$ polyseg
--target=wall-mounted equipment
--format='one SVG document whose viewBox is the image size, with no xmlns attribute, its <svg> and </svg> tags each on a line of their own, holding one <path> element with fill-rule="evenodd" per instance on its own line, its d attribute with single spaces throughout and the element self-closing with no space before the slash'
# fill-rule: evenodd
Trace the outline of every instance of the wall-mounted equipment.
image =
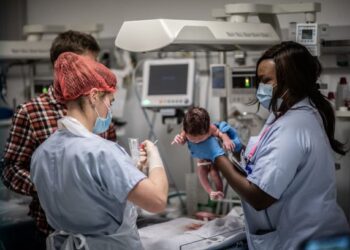
<svg viewBox="0 0 350 250">
<path fill-rule="evenodd" d="M 213 96 L 222 97 L 226 97 L 227 95 L 227 86 L 231 86 L 232 84 L 232 70 L 230 66 L 225 64 L 211 64 L 210 67 L 210 82 L 212 90 L 212 94 Z"/>
<path fill-rule="evenodd" d="M 144 62 L 142 97 L 142 106 L 145 108 L 169 108 L 188 107 L 193 104 L 194 83 L 195 77 L 195 64 L 194 59 L 161 59 L 159 60 L 148 60 Z"/>
</svg>

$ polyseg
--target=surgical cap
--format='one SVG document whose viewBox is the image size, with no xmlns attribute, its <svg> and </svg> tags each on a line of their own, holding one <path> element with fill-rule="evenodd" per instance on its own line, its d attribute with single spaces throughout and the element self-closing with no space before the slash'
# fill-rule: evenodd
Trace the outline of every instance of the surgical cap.
<svg viewBox="0 0 350 250">
<path fill-rule="evenodd" d="M 102 64 L 95 61 L 85 56 L 78 55 L 71 52 L 65 52 L 60 55 L 56 61 L 54 67 L 54 93 L 55 97 L 59 102 L 63 102 L 77 99 L 78 97 L 89 94 L 90 91 L 93 87 L 100 91 L 113 93 L 116 89 L 117 80 L 115 75 L 106 67 Z"/>
</svg>

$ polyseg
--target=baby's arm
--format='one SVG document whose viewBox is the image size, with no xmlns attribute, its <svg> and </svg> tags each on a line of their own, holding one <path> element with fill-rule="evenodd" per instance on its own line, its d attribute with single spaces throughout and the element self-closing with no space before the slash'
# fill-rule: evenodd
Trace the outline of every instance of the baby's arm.
<svg viewBox="0 0 350 250">
<path fill-rule="evenodd" d="M 235 147 L 235 145 L 230 138 L 226 133 L 222 133 L 214 124 L 210 125 L 210 134 L 213 136 L 220 138 L 223 143 L 223 147 L 224 149 L 229 151 L 233 151 Z"/>
<path fill-rule="evenodd" d="M 171 144 L 173 145 L 174 144 L 180 144 L 182 145 L 186 143 L 186 140 L 185 131 L 181 131 L 180 133 L 175 136 Z"/>
</svg>

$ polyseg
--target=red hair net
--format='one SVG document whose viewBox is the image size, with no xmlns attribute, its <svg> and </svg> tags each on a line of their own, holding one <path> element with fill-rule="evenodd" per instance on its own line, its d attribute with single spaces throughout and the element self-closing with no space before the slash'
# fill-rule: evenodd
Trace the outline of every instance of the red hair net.
<svg viewBox="0 0 350 250">
<path fill-rule="evenodd" d="M 60 55 L 56 61 L 54 67 L 54 90 L 55 98 L 60 102 L 74 100 L 83 95 L 87 95 L 93 87 L 101 91 L 115 92 L 117 80 L 115 75 L 105 66 L 87 57 L 70 52 L 65 52 Z"/>
</svg>

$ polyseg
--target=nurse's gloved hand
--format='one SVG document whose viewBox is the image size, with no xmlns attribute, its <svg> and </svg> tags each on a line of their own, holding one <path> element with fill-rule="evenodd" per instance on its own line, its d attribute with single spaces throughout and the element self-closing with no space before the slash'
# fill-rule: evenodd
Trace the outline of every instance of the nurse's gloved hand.
<svg viewBox="0 0 350 250">
<path fill-rule="evenodd" d="M 142 147 L 145 151 L 147 155 L 147 163 L 149 170 L 149 174 L 153 169 L 158 168 L 164 168 L 164 165 L 160 156 L 157 146 L 153 145 L 155 144 L 148 140 L 147 140 L 142 143 Z"/>
<path fill-rule="evenodd" d="M 206 140 L 202 142 L 198 143 L 194 143 L 188 144 L 188 147 L 191 153 L 192 157 L 200 159 L 206 159 L 211 161 L 214 162 L 217 157 L 225 154 L 224 150 L 221 147 L 218 141 L 215 137 L 211 136 Z"/>
</svg>

